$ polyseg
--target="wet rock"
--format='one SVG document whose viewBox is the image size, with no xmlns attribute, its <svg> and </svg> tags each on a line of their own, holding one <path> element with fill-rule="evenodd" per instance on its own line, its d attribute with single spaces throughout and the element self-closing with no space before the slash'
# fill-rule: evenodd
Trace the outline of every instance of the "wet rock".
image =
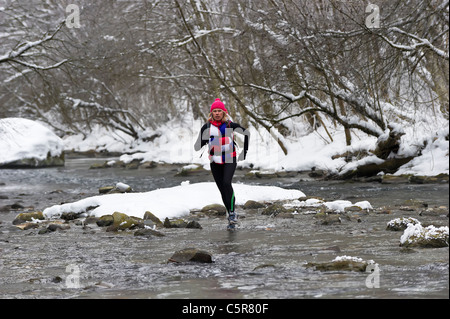
<svg viewBox="0 0 450 319">
<path fill-rule="evenodd" d="M 80 213 L 69 212 L 65 212 L 61 214 L 60 218 L 67 221 L 74 220 L 78 218 L 82 214 Z"/>
<path fill-rule="evenodd" d="M 315 218 L 317 219 L 317 223 L 321 225 L 326 225 L 341 224 L 342 221 L 341 216 L 340 214 L 336 214 L 332 213 L 331 214 L 323 212 L 315 214 Z"/>
<path fill-rule="evenodd" d="M 131 217 L 125 214 L 118 212 L 114 212 L 112 216 L 113 218 L 113 224 L 109 226 L 106 230 L 107 231 L 114 231 L 132 229 L 138 227 L 143 227 L 143 223 L 141 219 L 136 217 Z"/>
<path fill-rule="evenodd" d="M 202 226 L 196 221 L 193 220 L 187 223 L 186 228 L 197 229 L 202 229 Z"/>
<path fill-rule="evenodd" d="M 414 225 L 409 223 L 400 239 L 400 246 L 409 248 L 413 247 L 428 248 L 440 248 L 449 246 L 449 226 L 436 227 L 432 225 L 427 227 L 423 227 L 420 223 Z"/>
<path fill-rule="evenodd" d="M 68 225 L 53 223 L 52 223 L 47 226 L 47 229 L 52 232 L 62 230 L 66 230 L 70 229 L 70 226 Z"/>
<path fill-rule="evenodd" d="M 154 236 L 159 237 L 163 237 L 166 235 L 160 232 L 149 228 L 141 228 L 143 229 L 138 229 L 134 234 L 134 236 L 152 237 Z"/>
<path fill-rule="evenodd" d="M 44 159 L 30 158 L 26 158 L 18 160 L 4 164 L 0 164 L 0 168 L 19 168 L 17 169 L 24 168 L 36 168 L 45 167 L 64 166 L 65 162 L 64 153 L 58 156 L 52 156 L 50 152 L 48 152 L 47 157 Z"/>
<path fill-rule="evenodd" d="M 272 264 L 264 264 L 256 266 L 253 270 L 254 271 L 269 269 L 276 269 L 277 267 L 276 265 Z"/>
<path fill-rule="evenodd" d="M 16 225 L 16 227 L 23 230 L 27 230 L 37 228 L 39 228 L 39 224 L 37 223 L 29 222 L 25 222 L 27 223 L 21 223 L 23 224 Z"/>
<path fill-rule="evenodd" d="M 146 211 L 143 218 L 145 220 L 143 221 L 150 220 L 157 226 L 162 228 L 163 224 L 160 219 L 153 214 L 149 211 Z"/>
<path fill-rule="evenodd" d="M 101 169 L 109 167 L 107 163 L 108 162 L 105 162 L 101 163 L 96 163 L 90 164 L 92 165 L 88 168 L 91 169 Z"/>
<path fill-rule="evenodd" d="M 227 211 L 225 207 L 225 206 L 218 204 L 212 204 L 210 205 L 204 206 L 201 210 L 201 212 L 206 214 L 209 215 L 225 216 Z"/>
<path fill-rule="evenodd" d="M 307 268 L 314 268 L 320 271 L 348 271 L 365 272 L 369 264 L 374 262 L 370 261 L 370 262 L 362 260 L 363 259 L 356 257 L 342 256 L 340 257 L 336 257 L 333 261 L 329 262 L 319 263 L 308 263 L 304 266 Z"/>
<path fill-rule="evenodd" d="M 50 281 L 53 283 L 59 283 L 63 282 L 63 280 L 60 276 L 56 276 Z"/>
<path fill-rule="evenodd" d="M 194 175 L 200 173 L 206 172 L 201 165 L 191 164 L 193 165 L 187 165 L 178 170 L 178 172 L 174 175 L 177 176 L 189 176 Z"/>
<path fill-rule="evenodd" d="M 133 160 L 125 165 L 125 169 L 130 170 L 138 169 L 140 165 L 141 161 L 140 159 L 133 159 Z"/>
<path fill-rule="evenodd" d="M 387 174 L 382 176 L 382 184 L 398 184 L 409 183 L 409 179 L 411 175 L 393 175 Z"/>
<path fill-rule="evenodd" d="M 422 184 L 441 183 L 448 183 L 449 181 L 449 175 L 447 174 L 438 174 L 440 175 L 432 176 L 420 176 L 416 175 L 410 176 L 409 181 L 410 183 L 417 184 Z"/>
<path fill-rule="evenodd" d="M 277 215 L 276 214 L 276 218 L 294 218 L 294 214 L 290 213 L 292 212 L 288 212 L 286 213 L 281 213 Z"/>
<path fill-rule="evenodd" d="M 23 209 L 26 207 L 19 203 L 15 203 L 13 204 L 9 207 L 13 210 L 16 210 Z"/>
<path fill-rule="evenodd" d="M 138 167 L 144 169 L 150 169 L 155 168 L 159 165 L 155 162 L 153 161 L 148 161 L 141 163 L 142 164 Z"/>
<path fill-rule="evenodd" d="M 408 226 L 408 224 L 416 225 L 421 223 L 416 219 L 411 217 L 400 217 L 402 218 L 397 218 L 390 221 L 387 224 L 386 230 L 397 231 L 401 231 L 405 230 Z"/>
<path fill-rule="evenodd" d="M 116 184 L 115 189 L 117 191 L 121 193 L 125 193 L 132 192 L 132 187 L 124 183 L 119 182 L 119 183 Z"/>
<path fill-rule="evenodd" d="M 16 216 L 12 223 L 15 225 L 21 224 L 26 222 L 30 222 L 34 220 L 43 220 L 45 219 L 42 212 L 32 212 L 28 213 L 21 213 Z"/>
<path fill-rule="evenodd" d="M 133 191 L 131 187 L 131 186 L 128 185 L 120 182 L 113 186 L 108 186 L 100 187 L 99 189 L 99 193 L 102 194 L 106 194 L 125 193 L 129 193 Z"/>
<path fill-rule="evenodd" d="M 106 194 L 112 191 L 115 187 L 113 186 L 103 186 L 105 187 L 101 187 L 97 190 L 99 190 L 99 194 Z"/>
<path fill-rule="evenodd" d="M 187 221 L 183 219 L 179 218 L 180 219 L 172 219 L 166 218 L 164 221 L 163 226 L 166 228 L 189 228 L 202 229 L 202 226 L 196 221 Z"/>
<path fill-rule="evenodd" d="M 114 219 L 112 215 L 102 215 L 96 222 L 97 226 L 102 227 L 106 227 L 110 226 L 114 223 Z"/>
<path fill-rule="evenodd" d="M 46 234 L 52 232 L 47 228 L 42 228 L 44 229 L 40 229 L 38 233 L 40 235 Z"/>
<path fill-rule="evenodd" d="M 43 234 L 51 233 L 57 231 L 64 231 L 70 229 L 70 226 L 66 224 L 62 221 L 52 221 L 45 227 L 39 230 L 38 234 L 42 235 Z"/>
<path fill-rule="evenodd" d="M 265 205 L 259 202 L 253 200 L 249 200 L 244 204 L 243 208 L 246 209 L 254 209 L 265 208 Z"/>
<path fill-rule="evenodd" d="M 205 251 L 200 250 L 196 248 L 185 248 L 187 249 L 180 250 L 174 253 L 171 258 L 169 258 L 168 262 L 182 263 L 187 262 L 208 263 L 212 263 L 212 255 L 209 253 Z"/>
<path fill-rule="evenodd" d="M 164 221 L 163 226 L 166 228 L 185 228 L 187 225 L 189 223 L 182 219 L 170 219 L 166 217 Z"/>
<path fill-rule="evenodd" d="M 410 199 L 403 202 L 404 207 L 405 206 L 407 206 L 415 208 L 424 208 L 428 207 L 428 203 L 424 201 L 415 199 Z"/>
<path fill-rule="evenodd" d="M 291 212 L 282 205 L 278 203 L 275 204 L 273 204 L 264 209 L 261 214 L 264 215 L 274 216 L 274 217 L 281 213 L 287 213 Z"/>
<path fill-rule="evenodd" d="M 428 207 L 427 209 L 420 211 L 419 216 L 441 216 L 448 215 L 449 211 L 448 207 L 444 206 L 439 206 L 441 207 Z"/>
<path fill-rule="evenodd" d="M 94 216 L 88 216 L 84 221 L 84 225 L 95 224 L 99 221 L 99 218 Z"/>
</svg>

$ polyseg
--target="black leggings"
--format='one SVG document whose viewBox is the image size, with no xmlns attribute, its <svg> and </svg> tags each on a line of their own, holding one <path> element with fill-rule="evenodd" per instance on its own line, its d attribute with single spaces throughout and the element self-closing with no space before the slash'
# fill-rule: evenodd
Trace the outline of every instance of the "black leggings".
<svg viewBox="0 0 450 319">
<path fill-rule="evenodd" d="M 235 198 L 234 193 L 232 186 L 232 180 L 237 164 L 238 163 L 231 163 L 219 164 L 212 162 L 210 165 L 213 176 L 217 186 L 221 194 L 223 202 L 228 212 L 228 213 L 234 211 L 235 202 Z"/>
</svg>

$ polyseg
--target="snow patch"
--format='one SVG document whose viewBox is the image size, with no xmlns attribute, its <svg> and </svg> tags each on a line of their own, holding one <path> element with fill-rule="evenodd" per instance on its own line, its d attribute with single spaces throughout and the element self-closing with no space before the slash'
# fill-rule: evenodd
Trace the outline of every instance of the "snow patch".
<svg viewBox="0 0 450 319">
<path fill-rule="evenodd" d="M 37 122 L 22 118 L 5 118 L 0 120 L 0 164 L 5 164 L 24 159 L 33 159 L 42 160 L 46 159 L 49 154 L 53 157 L 58 157 L 64 152 L 64 145 L 63 140 L 56 135 L 48 128 Z"/>
<path fill-rule="evenodd" d="M 142 218 L 147 210 L 162 220 L 166 218 L 172 218 L 189 214 L 190 210 L 203 208 L 204 206 L 212 204 L 221 204 L 222 200 L 219 192 L 215 184 L 211 182 L 190 184 L 189 182 L 183 182 L 180 186 L 165 188 L 143 193 L 110 194 L 91 197 L 76 202 L 53 206 L 45 209 L 43 213 L 46 218 L 57 218 L 66 212 L 85 213 L 98 217 L 116 212 L 120 212 L 130 216 Z M 304 193 L 298 190 L 285 189 L 273 186 L 259 186 L 240 184 L 233 184 L 236 195 L 236 205 L 243 205 L 248 200 L 262 201 L 285 200 L 291 200 L 305 197 Z M 88 212 L 88 208 L 96 207 L 96 208 Z"/>
</svg>

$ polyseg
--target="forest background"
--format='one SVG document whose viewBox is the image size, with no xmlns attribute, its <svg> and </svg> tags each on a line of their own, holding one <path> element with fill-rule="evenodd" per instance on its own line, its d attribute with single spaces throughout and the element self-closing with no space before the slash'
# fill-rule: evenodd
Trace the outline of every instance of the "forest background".
<svg viewBox="0 0 450 319">
<path fill-rule="evenodd" d="M 190 127 L 191 135 L 197 135 L 200 123 L 205 121 L 212 101 L 219 97 L 225 102 L 233 119 L 242 125 L 269 134 L 282 158 L 295 153 L 295 142 L 313 133 L 323 145 L 339 145 L 331 156 L 342 161 L 337 171 L 347 177 L 398 172 L 399 168 L 418 157 L 436 141 L 445 144 L 448 162 L 449 75 L 449 2 L 433 0 L 356 1 L 350 0 L 258 0 L 184 0 L 104 0 L 98 1 L 0 0 L 0 117 L 24 117 L 44 122 L 63 138 L 78 137 L 85 141 L 101 128 L 119 140 L 135 145 L 155 142 L 163 133 L 160 129 L 163 125 Z"/>
</svg>

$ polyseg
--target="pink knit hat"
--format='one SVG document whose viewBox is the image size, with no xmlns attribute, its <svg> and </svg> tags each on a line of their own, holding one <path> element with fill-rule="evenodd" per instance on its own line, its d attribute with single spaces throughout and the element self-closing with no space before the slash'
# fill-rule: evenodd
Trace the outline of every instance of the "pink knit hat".
<svg viewBox="0 0 450 319">
<path fill-rule="evenodd" d="M 220 109 L 225 112 L 228 113 L 227 109 L 225 107 L 224 103 L 219 100 L 221 99 L 216 99 L 212 105 L 211 106 L 210 112 L 211 112 L 215 109 Z"/>
</svg>

